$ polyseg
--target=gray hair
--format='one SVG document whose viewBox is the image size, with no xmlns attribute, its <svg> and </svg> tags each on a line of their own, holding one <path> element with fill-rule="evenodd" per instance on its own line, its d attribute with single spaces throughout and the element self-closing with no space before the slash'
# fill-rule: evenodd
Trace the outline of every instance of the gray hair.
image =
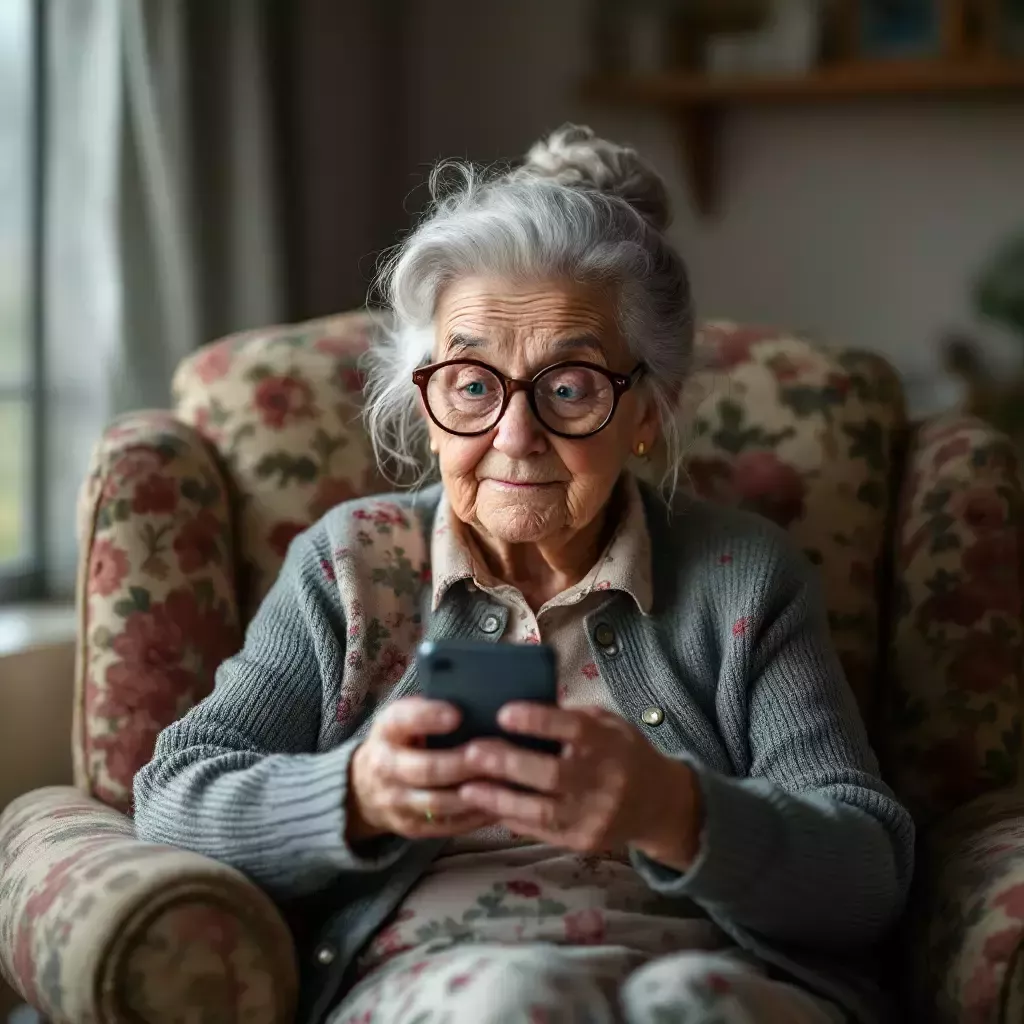
<svg viewBox="0 0 1024 1024">
<path fill-rule="evenodd" d="M 427 432 L 411 373 L 430 358 L 434 340 L 432 323 L 439 295 L 450 282 L 469 275 L 495 276 L 512 280 L 568 279 L 617 285 L 619 326 L 632 354 L 649 368 L 641 380 L 655 401 L 664 445 L 665 483 L 674 491 L 683 454 L 677 406 L 692 359 L 694 322 L 686 264 L 663 235 L 671 216 L 663 179 L 633 150 L 595 137 L 591 129 L 568 124 L 533 146 L 519 168 L 479 170 L 466 163 L 447 161 L 435 166 L 430 179 L 431 204 L 421 222 L 384 263 L 377 284 L 393 316 L 367 355 L 366 425 L 379 463 L 394 476 L 411 475 L 418 484 L 428 476 Z"/>
</svg>

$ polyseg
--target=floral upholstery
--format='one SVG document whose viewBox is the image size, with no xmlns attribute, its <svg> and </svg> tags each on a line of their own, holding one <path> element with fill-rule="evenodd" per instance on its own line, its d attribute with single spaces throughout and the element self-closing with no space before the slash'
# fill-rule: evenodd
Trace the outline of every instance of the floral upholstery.
<svg viewBox="0 0 1024 1024">
<path fill-rule="evenodd" d="M 1006 790 L 986 795 L 965 806 L 919 836 L 919 855 L 914 897 L 909 918 L 909 948 L 914 961 L 913 974 L 918 979 L 915 1020 L 927 1020 L 937 1024 L 1016 1024 L 1024 1019 L 1024 793 Z"/>
<path fill-rule="evenodd" d="M 278 570 L 290 539 L 337 501 L 386 489 L 358 420 L 363 382 L 357 363 L 373 335 L 374 318 L 363 312 L 225 338 L 184 361 L 174 379 L 176 413 L 136 413 L 117 422 L 101 440 L 82 495 L 79 651 L 74 742 L 77 784 L 88 796 L 46 790 L 10 807 L 0 819 L 0 965 L 20 990 L 59 1020 L 272 1019 L 293 995 L 291 952 L 272 907 L 237 875 L 198 856 L 133 843 L 128 818 L 132 774 L 149 759 L 157 732 L 209 691 L 218 661 L 239 646 L 244 626 Z M 1024 807 L 982 800 L 948 821 L 942 813 L 1020 777 L 1022 486 L 1007 442 L 978 422 L 949 416 L 911 433 L 905 421 L 899 384 L 883 360 L 863 353 L 825 349 L 799 336 L 717 322 L 700 333 L 701 370 L 693 380 L 689 480 L 702 495 L 758 510 L 788 529 L 820 569 L 835 642 L 896 788 L 931 825 L 914 925 L 933 958 L 918 960 L 916 989 L 924 1005 L 939 992 L 941 1020 L 1001 1021 L 1024 1000 L 1024 956 L 1011 932 L 1021 917 L 1012 891 L 1024 845 Z"/>
<path fill-rule="evenodd" d="M 55 787 L 30 794 L 10 804 L 0 821 L 0 969 L 9 982 L 53 1022 L 109 1024 L 140 1020 L 160 1024 L 190 1020 L 277 1024 L 290 1019 L 298 987 L 291 935 L 270 900 L 233 869 L 191 853 L 135 840 L 129 819 L 72 788 Z"/>
<path fill-rule="evenodd" d="M 215 667 L 238 648 L 242 636 L 237 608 L 234 556 L 227 488 L 216 459 L 195 432 L 166 413 L 139 413 L 113 424 L 96 448 L 78 509 L 83 568 L 79 581 L 80 641 L 77 667 L 74 756 L 76 785 L 111 806 L 128 812 L 134 773 L 150 758 L 157 733 L 210 692 Z"/>
<path fill-rule="evenodd" d="M 357 312 L 298 325 L 251 332 L 214 343 L 182 363 L 173 381 L 177 416 L 197 429 L 218 449 L 239 487 L 237 536 L 242 574 L 239 590 L 244 620 L 250 618 L 278 572 L 291 539 L 322 516 L 332 506 L 351 498 L 391 489 L 378 472 L 368 441 L 358 422 L 364 378 L 357 365 L 374 328 L 370 313 Z"/>
<path fill-rule="evenodd" d="M 696 391 L 705 395 L 696 410 L 696 435 L 686 467 L 695 490 L 707 498 L 748 507 L 777 522 L 794 536 L 820 570 L 834 640 L 850 682 L 866 715 L 872 714 L 879 645 L 879 607 L 885 584 L 882 566 L 898 444 L 905 427 L 901 388 L 890 367 L 881 358 L 858 352 L 828 350 L 799 336 L 717 322 L 703 328 L 699 348 L 705 368 L 698 376 Z"/>
<path fill-rule="evenodd" d="M 932 421 L 916 434 L 909 454 L 898 515 L 894 562 L 893 608 L 895 620 L 890 640 L 890 669 L 883 737 L 889 779 L 914 809 L 919 821 L 992 789 L 1014 783 L 1020 776 L 1022 694 L 1024 690 L 1024 625 L 1022 599 L 1024 564 L 1024 509 L 1017 456 L 1009 440 L 978 419 L 951 414 Z"/>
</svg>

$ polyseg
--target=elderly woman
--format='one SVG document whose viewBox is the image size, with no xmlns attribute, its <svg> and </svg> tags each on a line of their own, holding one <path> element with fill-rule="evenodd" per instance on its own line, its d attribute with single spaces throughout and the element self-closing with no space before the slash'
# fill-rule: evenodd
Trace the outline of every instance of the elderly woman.
<svg viewBox="0 0 1024 1024">
<path fill-rule="evenodd" d="M 884 784 L 833 650 L 813 572 L 783 534 L 758 518 L 680 497 L 666 504 L 626 468 L 662 445 L 671 471 L 680 457 L 675 411 L 691 357 L 693 322 L 686 268 L 663 233 L 668 219 L 665 186 L 637 154 L 570 125 L 533 148 L 519 169 L 480 177 L 466 168 L 402 245 L 385 276 L 395 326 L 373 354 L 367 424 L 383 459 L 437 465 L 440 485 L 340 505 L 292 544 L 284 568 L 252 624 L 241 652 L 221 666 L 213 694 L 160 737 L 154 760 L 135 779 L 135 822 L 140 837 L 184 846 L 237 866 L 279 900 L 294 923 L 303 959 L 303 1020 L 387 1024 L 419 1022 L 874 1022 L 887 1012 L 871 979 L 869 951 L 901 914 L 912 866 L 912 821 Z M 505 731 L 560 741 L 559 756 L 490 739 L 447 750 L 427 749 L 424 738 L 453 730 L 456 708 L 418 696 L 413 651 L 420 636 L 550 644 L 558 654 L 559 706 L 508 703 L 500 714 Z"/>
</svg>

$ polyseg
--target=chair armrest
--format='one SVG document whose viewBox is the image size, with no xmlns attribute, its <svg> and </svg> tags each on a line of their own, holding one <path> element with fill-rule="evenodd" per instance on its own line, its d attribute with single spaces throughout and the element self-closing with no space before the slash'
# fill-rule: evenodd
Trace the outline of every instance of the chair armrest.
<svg viewBox="0 0 1024 1024">
<path fill-rule="evenodd" d="M 72 750 L 77 787 L 111 807 L 129 813 L 133 776 L 151 757 L 158 733 L 211 692 L 216 667 L 241 647 L 242 633 L 237 609 L 233 525 L 225 467 L 199 433 L 164 412 L 133 412 L 109 427 L 97 444 L 80 496 L 78 533 L 80 552 L 78 599 L 79 616 Z"/>
<path fill-rule="evenodd" d="M 918 868 L 908 923 L 913 961 L 911 972 L 912 997 L 918 1012 L 913 1018 L 941 1023 L 1014 1024 L 1024 1019 L 1024 794 L 1005 790 L 981 797 L 936 823 L 920 838 Z"/>
<path fill-rule="evenodd" d="M 911 810 L 919 828 L 986 793 L 1006 788 L 1021 776 L 1021 696 L 1024 679 L 1021 647 L 1024 642 L 1024 486 L 1018 454 L 1009 439 L 981 420 L 951 412 L 925 422 L 913 436 L 907 456 L 894 533 L 891 614 L 883 612 L 889 627 L 888 677 L 884 689 L 885 725 L 879 738 L 886 779 Z"/>
<path fill-rule="evenodd" d="M 11 985 L 52 1021 L 109 1023 L 144 1020 L 149 1024 L 187 1020 L 243 1020 L 250 1024 L 271 1024 L 292 1019 L 297 992 L 297 969 L 290 931 L 269 898 L 235 870 L 197 854 L 137 840 L 127 817 L 66 786 L 35 791 L 11 803 L 0 818 L 0 969 Z"/>
</svg>

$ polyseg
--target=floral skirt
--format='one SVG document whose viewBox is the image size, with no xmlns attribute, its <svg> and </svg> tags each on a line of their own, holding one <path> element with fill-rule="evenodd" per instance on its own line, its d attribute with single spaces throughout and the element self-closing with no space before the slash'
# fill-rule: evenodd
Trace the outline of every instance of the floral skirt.
<svg viewBox="0 0 1024 1024">
<path fill-rule="evenodd" d="M 758 964 L 741 952 L 691 950 L 653 958 L 622 946 L 571 946 L 536 943 L 518 945 L 467 942 L 459 944 L 437 943 L 415 948 L 383 962 L 350 991 L 329 1019 L 331 1024 L 840 1024 L 847 1019 L 837 1007 L 793 985 L 770 978 Z"/>
</svg>

